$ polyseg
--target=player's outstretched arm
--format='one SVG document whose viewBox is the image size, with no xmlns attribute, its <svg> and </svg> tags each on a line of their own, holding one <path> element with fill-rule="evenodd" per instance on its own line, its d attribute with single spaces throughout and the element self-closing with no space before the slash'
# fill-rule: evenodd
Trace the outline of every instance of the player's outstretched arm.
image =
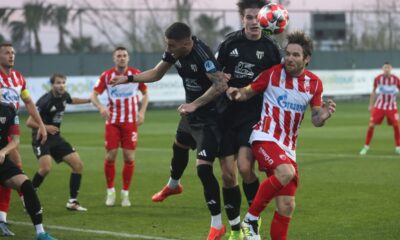
<svg viewBox="0 0 400 240">
<path fill-rule="evenodd" d="M 27 110 L 30 115 L 38 124 L 38 130 L 36 138 L 37 138 L 38 141 L 40 139 L 41 144 L 43 144 L 46 142 L 47 138 L 47 132 L 45 128 L 44 124 L 34 104 L 31 98 L 29 96 L 24 98 L 23 99 Z"/>
<path fill-rule="evenodd" d="M 227 84 L 224 78 L 223 72 L 219 71 L 218 71 L 214 73 L 207 73 L 207 75 L 211 82 L 213 83 L 209 89 L 202 95 L 192 102 L 191 103 L 183 104 L 182 105 L 178 107 L 178 111 L 182 114 L 190 113 L 195 111 L 198 108 L 208 103 L 224 92 L 227 88 Z"/>
<path fill-rule="evenodd" d="M 172 65 L 173 64 L 164 61 L 160 61 L 155 67 L 149 70 L 140 73 L 140 74 L 129 76 L 116 76 L 110 80 L 110 84 L 114 86 L 119 84 L 123 84 L 129 82 L 129 77 L 132 83 L 133 82 L 154 82 L 158 81 L 162 78 Z"/>
<path fill-rule="evenodd" d="M 239 88 L 229 87 L 227 91 L 226 92 L 227 97 L 231 100 L 234 101 L 245 101 L 254 96 L 258 93 L 255 91 L 249 85 L 243 88 Z"/>
<path fill-rule="evenodd" d="M 375 100 L 376 96 L 376 87 L 374 87 L 370 95 L 368 110 L 371 111 L 373 110 Z"/>
<path fill-rule="evenodd" d="M 91 99 L 89 98 L 72 98 L 72 103 L 70 104 L 84 104 L 91 103 Z"/>
<path fill-rule="evenodd" d="M 327 119 L 329 119 L 335 111 L 336 109 L 336 103 L 332 100 L 330 98 L 326 104 L 324 101 L 321 107 L 313 107 L 312 112 L 312 122 L 315 127 L 322 127 Z"/>
</svg>

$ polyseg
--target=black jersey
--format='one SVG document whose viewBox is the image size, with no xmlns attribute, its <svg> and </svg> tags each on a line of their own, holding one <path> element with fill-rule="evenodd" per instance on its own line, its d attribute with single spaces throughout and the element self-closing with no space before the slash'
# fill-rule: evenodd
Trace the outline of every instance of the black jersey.
<svg viewBox="0 0 400 240">
<path fill-rule="evenodd" d="M 10 104 L 2 103 L 0 103 L 0 149 L 4 148 L 8 143 L 8 138 L 11 132 L 18 133 L 19 135 L 19 119 L 14 106 Z"/>
<path fill-rule="evenodd" d="M 174 63 L 175 67 L 183 81 L 183 85 L 185 90 L 186 99 L 186 103 L 192 102 L 196 99 L 202 95 L 211 87 L 212 83 L 207 76 L 206 73 L 213 73 L 221 70 L 219 65 L 212 52 L 209 47 L 200 40 L 193 36 L 192 39 L 194 44 L 192 49 L 190 53 L 186 56 L 178 58 Z M 200 114 L 215 109 L 215 102 L 213 101 L 196 110 L 194 114 Z"/>
<path fill-rule="evenodd" d="M 37 108 L 40 115 L 44 124 L 48 125 L 52 125 L 60 128 L 66 105 L 72 103 L 72 99 L 69 93 L 67 92 L 60 96 L 54 96 L 51 90 L 42 96 L 36 103 Z"/>
<path fill-rule="evenodd" d="M 225 73 L 231 74 L 231 78 L 228 83 L 229 86 L 239 88 L 244 87 L 251 83 L 261 72 L 281 62 L 281 56 L 279 46 L 269 37 L 264 35 L 258 40 L 250 40 L 245 37 L 244 29 L 228 34 L 225 40 L 220 45 L 217 52 L 217 60 L 221 65 Z M 259 115 L 261 111 L 262 98 L 260 94 L 245 102 L 236 102 L 229 108 L 235 108 L 239 111 L 250 112 L 255 112 Z"/>
</svg>

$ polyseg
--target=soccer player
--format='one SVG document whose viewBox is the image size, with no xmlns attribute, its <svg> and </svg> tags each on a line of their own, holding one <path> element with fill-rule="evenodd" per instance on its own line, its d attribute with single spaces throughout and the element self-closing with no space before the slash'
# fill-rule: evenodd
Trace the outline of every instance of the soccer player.
<svg viewBox="0 0 400 240">
<path fill-rule="evenodd" d="M 123 186 L 121 192 L 121 206 L 126 207 L 132 206 L 129 198 L 129 190 L 135 167 L 135 152 L 138 136 L 138 126 L 144 122 L 145 114 L 148 104 L 147 86 L 142 83 L 129 83 L 130 87 L 122 86 L 110 86 L 110 80 L 115 76 L 122 75 L 124 76 L 137 74 L 141 71 L 128 65 L 129 61 L 129 55 L 127 49 L 123 47 L 117 47 L 113 53 L 114 67 L 103 72 L 92 93 L 91 98 L 92 103 L 98 108 L 100 113 L 106 121 L 105 124 L 105 142 L 106 154 L 104 164 L 104 170 L 107 186 L 106 206 L 114 206 L 116 198 L 114 182 L 115 174 L 115 162 L 117 157 L 118 147 L 122 148 L 124 163 L 122 172 Z M 107 91 L 109 101 L 108 108 L 99 102 L 98 95 L 104 93 L 102 92 Z M 142 102 L 139 110 L 139 90 L 142 95 Z"/>
<path fill-rule="evenodd" d="M 33 224 L 36 230 L 36 240 L 52 240 L 53 238 L 45 232 L 42 223 L 42 214 L 41 205 L 31 182 L 23 172 L 9 158 L 9 153 L 19 145 L 19 135 L 20 131 L 19 124 L 19 120 L 17 115 L 15 106 L 8 103 L 8 99 L 3 99 L 4 93 L 9 90 L 2 88 L 0 90 L 1 94 L 0 99 L 0 174 L 0 185 L 17 190 L 17 191 L 22 192 L 26 209 L 31 218 Z M 15 236 L 8 228 L 4 221 L 0 219 L 0 228 L 1 230 L 0 235 L 5 236 Z"/>
<path fill-rule="evenodd" d="M 50 79 L 51 86 L 51 90 L 40 97 L 36 104 L 41 117 L 48 133 L 48 140 L 42 145 L 35 137 L 37 133 L 38 124 L 31 116 L 27 120 L 27 126 L 32 128 L 32 146 L 34 153 L 38 159 L 39 167 L 33 178 L 33 185 L 35 189 L 38 189 L 50 171 L 52 166 L 52 157 L 57 163 L 65 162 L 70 166 L 72 171 L 69 184 L 70 192 L 70 196 L 66 206 L 67 210 L 82 211 L 87 211 L 87 209 L 81 206 L 77 199 L 82 177 L 83 163 L 75 149 L 60 135 L 60 129 L 66 105 L 67 104 L 79 104 L 90 103 L 90 99 L 71 98 L 70 94 L 65 90 L 66 78 L 63 74 L 53 74 Z"/>
<path fill-rule="evenodd" d="M 197 149 L 197 173 L 203 185 L 205 200 L 212 216 L 211 221 L 211 226 L 208 237 L 209 240 L 220 239 L 225 233 L 225 228 L 221 220 L 220 192 L 218 182 L 213 172 L 213 162 L 218 152 L 220 134 L 217 124 L 217 116 L 216 105 L 213 100 L 223 92 L 227 86 L 219 66 L 208 46 L 191 34 L 191 28 L 184 23 L 176 22 L 169 26 L 165 32 L 166 48 L 161 61 L 154 68 L 137 75 L 122 76 L 116 77 L 111 81 L 115 84 L 130 82 L 152 82 L 160 80 L 174 64 L 183 82 L 186 98 L 186 103 L 179 106 L 177 111 L 182 115 L 179 123 L 173 148 L 173 155 L 171 163 L 171 176 L 167 185 L 151 199 L 156 202 L 163 201 L 168 195 L 181 193 L 183 189 L 179 182 L 181 176 L 188 163 L 189 157 L 189 148 Z"/>
<path fill-rule="evenodd" d="M 288 228 L 295 206 L 295 194 L 299 180 L 296 161 L 296 147 L 298 135 L 298 131 L 308 104 L 312 109 L 312 122 L 314 126 L 319 127 L 323 126 L 325 122 L 335 111 L 336 104 L 330 99 L 327 104 L 322 102 L 322 95 L 323 89 L 322 82 L 316 75 L 305 69 L 312 55 L 312 40 L 302 32 L 294 32 L 287 35 L 288 43 L 285 50 L 284 64 L 280 64 L 262 72 L 250 85 L 242 88 L 229 88 L 227 94 L 234 101 L 244 101 L 258 94 L 263 92 L 263 106 L 260 120 L 253 130 L 250 138 L 253 154 L 258 162 L 260 170 L 266 172 L 268 177 L 261 183 L 256 195 L 242 223 L 242 227 L 246 238 L 259 240 L 258 221 L 260 215 L 270 201 L 275 197 L 277 209 L 272 220 L 270 234 L 272 240 L 287 239 Z"/>
<path fill-rule="evenodd" d="M 370 100 L 368 109 L 371 113 L 371 115 L 366 137 L 365 143 L 364 147 L 360 150 L 360 155 L 364 155 L 367 154 L 373 135 L 375 126 L 381 124 L 385 116 L 389 125 L 392 125 L 394 131 L 395 145 L 395 153 L 400 155 L 400 133 L 398 120 L 399 120 L 396 100 L 396 96 L 400 88 L 400 79 L 391 73 L 392 66 L 389 62 L 385 62 L 382 67 L 383 73 L 374 78 L 374 83 L 373 88 L 370 96 Z M 379 96 L 376 98 L 377 94 Z"/>
<path fill-rule="evenodd" d="M 222 114 L 222 131 L 223 133 L 220 151 L 220 161 L 222 170 L 223 188 L 223 196 L 225 208 L 232 230 L 230 236 L 230 240 L 240 239 L 240 217 L 241 195 L 237 180 L 237 167 L 243 179 L 243 189 L 250 206 L 259 186 L 259 181 L 254 171 L 254 160 L 249 142 L 249 138 L 252 131 L 252 127 L 258 122 L 261 110 L 262 98 L 261 93 L 244 102 L 232 102 L 227 99 L 225 93 L 222 97 L 226 99 L 224 102 L 229 102 Z M 265 5 L 265 0 L 240 0 L 237 4 L 244 29 L 230 33 L 220 45 L 217 54 L 217 59 L 230 78 L 227 85 L 238 88 L 244 87 L 251 83 L 258 75 L 262 71 L 280 63 L 281 59 L 279 48 L 271 38 L 261 32 L 257 18 L 258 11 Z"/>
<path fill-rule="evenodd" d="M 2 95 L 3 101 L 13 104 L 18 111 L 20 104 L 20 97 L 25 105 L 28 112 L 36 122 L 38 122 L 39 126 L 36 138 L 43 144 L 46 141 L 47 133 L 43 123 L 26 87 L 26 81 L 22 74 L 17 71 L 13 68 L 15 61 L 15 51 L 11 43 L 0 43 L 0 88 L 3 88 Z M 11 189 L 0 185 L 0 221 L 7 222 L 7 211 L 8 213 L 11 197 Z M 19 167 L 22 168 L 22 161 L 17 147 L 10 151 L 9 156 L 11 160 Z M 4 231 L 2 227 L 0 231 Z"/>
</svg>

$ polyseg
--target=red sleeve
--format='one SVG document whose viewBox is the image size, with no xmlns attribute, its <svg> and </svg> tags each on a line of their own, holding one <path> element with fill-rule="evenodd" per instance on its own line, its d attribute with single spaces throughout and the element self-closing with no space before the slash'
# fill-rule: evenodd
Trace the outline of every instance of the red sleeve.
<svg viewBox="0 0 400 240">
<path fill-rule="evenodd" d="M 9 129 L 9 133 L 8 134 L 9 136 L 14 135 L 20 135 L 20 129 L 19 124 L 14 124 L 16 125 L 11 125 Z"/>
<path fill-rule="evenodd" d="M 19 85 L 20 83 L 21 87 L 22 85 L 21 92 L 25 90 L 26 88 L 26 80 L 22 74 L 18 72 L 17 71 L 18 78 L 20 81 Z"/>
<path fill-rule="evenodd" d="M 141 82 L 138 87 L 139 89 L 143 94 L 147 92 L 147 88 L 148 88 L 146 84 Z"/>
<path fill-rule="evenodd" d="M 315 84 L 317 84 L 315 93 L 312 98 L 310 102 L 310 106 L 313 107 L 318 107 L 322 106 L 322 98 L 323 88 L 322 81 L 320 79 L 316 79 L 317 83 Z"/>
<path fill-rule="evenodd" d="M 256 78 L 250 85 L 252 90 L 256 91 L 257 92 L 262 92 L 268 87 L 270 80 L 272 72 L 273 74 L 273 69 L 267 69 L 269 70 L 265 70 L 259 74 Z"/>
<path fill-rule="evenodd" d="M 102 94 L 106 88 L 106 85 L 105 78 L 107 74 L 107 72 L 103 72 L 99 79 L 98 80 L 94 88 L 94 92 L 95 91 L 100 94 Z"/>
</svg>

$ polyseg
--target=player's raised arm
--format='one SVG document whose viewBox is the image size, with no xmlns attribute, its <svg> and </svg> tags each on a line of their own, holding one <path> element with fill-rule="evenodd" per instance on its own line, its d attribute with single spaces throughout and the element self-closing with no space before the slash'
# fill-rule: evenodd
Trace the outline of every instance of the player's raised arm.
<svg viewBox="0 0 400 240">
<path fill-rule="evenodd" d="M 211 86 L 206 92 L 191 103 L 183 104 L 178 108 L 178 111 L 183 114 L 193 112 L 198 108 L 208 103 L 214 99 L 222 93 L 227 89 L 227 84 L 221 71 L 218 71 L 214 73 L 208 73 L 206 74 L 207 76 L 213 84 Z"/>
<path fill-rule="evenodd" d="M 153 68 L 149 70 L 139 73 L 141 74 L 126 76 L 121 76 L 123 75 L 113 77 L 110 82 L 110 84 L 114 86 L 120 84 L 131 82 L 154 82 L 158 81 L 162 78 L 172 65 L 172 63 L 167 62 L 164 60 L 162 60 Z"/>
<path fill-rule="evenodd" d="M 331 99 L 330 98 L 326 104 L 324 101 L 321 107 L 313 107 L 312 110 L 312 122 L 315 127 L 322 127 L 327 119 L 329 119 L 336 109 L 336 103 Z"/>
</svg>

